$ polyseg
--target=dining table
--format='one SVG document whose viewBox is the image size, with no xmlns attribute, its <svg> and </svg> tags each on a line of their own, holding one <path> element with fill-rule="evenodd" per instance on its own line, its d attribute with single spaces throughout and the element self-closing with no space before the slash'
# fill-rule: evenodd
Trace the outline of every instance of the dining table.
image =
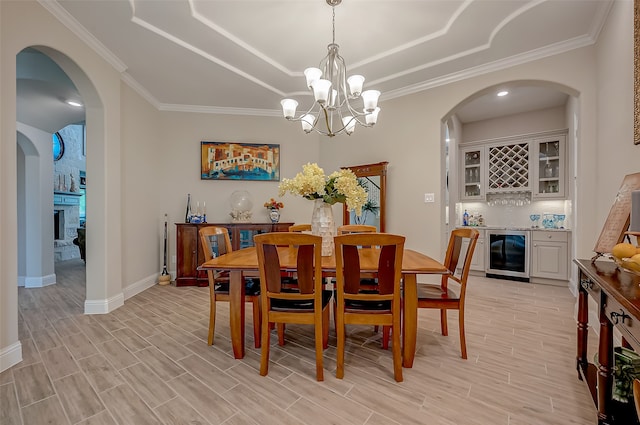
<svg viewBox="0 0 640 425">
<path fill-rule="evenodd" d="M 234 356 L 237 360 L 243 358 L 245 354 L 245 293 L 244 276 L 255 276 L 259 270 L 256 247 L 249 247 L 239 250 L 233 251 L 210 260 L 199 266 L 198 270 L 217 270 L 229 272 L 230 283 L 229 292 L 230 333 Z M 449 274 L 449 270 L 440 262 L 426 255 L 411 249 L 404 249 L 402 265 L 403 294 L 404 300 L 402 327 L 402 344 L 403 366 L 409 368 L 413 366 L 416 348 L 418 310 L 417 285 L 417 275 L 428 274 Z M 374 247 L 361 247 L 359 251 L 362 272 L 373 272 L 377 270 L 380 250 Z M 295 248 L 287 247 L 278 247 L 278 255 L 280 262 L 281 270 L 286 273 L 295 272 L 296 268 L 296 258 Z M 335 252 L 332 256 L 322 256 L 322 270 L 324 276 L 335 276 L 336 268 Z"/>
</svg>

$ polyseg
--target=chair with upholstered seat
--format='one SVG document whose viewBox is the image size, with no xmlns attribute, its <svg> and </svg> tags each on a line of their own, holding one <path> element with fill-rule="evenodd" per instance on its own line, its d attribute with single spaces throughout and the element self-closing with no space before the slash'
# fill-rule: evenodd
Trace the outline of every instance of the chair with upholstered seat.
<svg viewBox="0 0 640 425">
<path fill-rule="evenodd" d="M 401 352 L 400 341 L 401 299 L 400 285 L 405 237 L 397 235 L 378 233 L 356 233 L 334 237 L 336 261 L 336 297 L 334 302 L 337 340 L 337 364 L 336 377 L 342 379 L 344 374 L 345 340 L 345 326 L 350 324 L 369 325 L 380 325 L 392 329 L 392 349 L 395 381 L 402 382 Z M 364 251 L 368 254 L 378 255 L 376 269 L 362 269 L 360 255 Z M 374 291 L 368 286 L 364 290 L 361 277 L 363 272 L 375 274 L 378 283 Z"/>
<path fill-rule="evenodd" d="M 262 320 L 262 333 L 260 375 L 264 376 L 268 373 L 270 342 L 269 324 L 277 322 L 279 335 L 283 337 L 284 323 L 303 324 L 313 324 L 315 332 L 316 376 L 317 381 L 323 381 L 323 349 L 328 346 L 329 315 L 329 302 L 331 298 L 331 291 L 323 290 L 322 266 L 322 240 L 320 236 L 291 232 L 273 232 L 254 236 L 260 272 Z M 288 269 L 295 269 L 297 285 L 293 288 L 283 286 L 281 255 L 291 259 L 286 265 Z"/>
<path fill-rule="evenodd" d="M 200 229 L 199 234 L 205 261 L 209 260 L 232 251 L 232 247 L 227 229 L 223 227 L 209 226 Z M 228 273 L 222 273 L 212 270 L 207 270 L 210 290 L 210 314 L 208 336 L 208 345 L 213 345 L 216 311 L 216 303 L 220 301 L 229 301 L 229 277 Z M 247 277 L 245 280 L 245 302 L 251 302 L 253 309 L 253 318 L 254 344 L 256 348 L 260 348 L 260 301 L 259 297 L 260 285 L 257 277 Z"/>
<path fill-rule="evenodd" d="M 291 232 L 311 232 L 311 224 L 299 224 L 295 225 L 290 225 L 288 231 Z"/>
<path fill-rule="evenodd" d="M 429 308 L 440 309 L 442 335 L 448 335 L 447 316 L 447 310 L 458 310 L 461 353 L 462 358 L 467 360 L 467 354 L 464 324 L 464 313 L 467 282 L 473 254 L 479 234 L 478 230 L 470 228 L 460 228 L 452 231 L 450 237 L 444 263 L 450 273 L 442 276 L 440 285 L 430 284 L 418 284 L 418 308 Z M 455 292 L 449 285 L 450 281 L 458 282 L 459 287 Z M 461 251 L 466 240 L 469 243 L 466 252 Z"/>
<path fill-rule="evenodd" d="M 350 225 L 342 225 L 337 228 L 337 234 L 340 235 L 355 233 L 374 233 L 378 231 L 376 226 L 368 225 L 348 224 Z"/>
</svg>

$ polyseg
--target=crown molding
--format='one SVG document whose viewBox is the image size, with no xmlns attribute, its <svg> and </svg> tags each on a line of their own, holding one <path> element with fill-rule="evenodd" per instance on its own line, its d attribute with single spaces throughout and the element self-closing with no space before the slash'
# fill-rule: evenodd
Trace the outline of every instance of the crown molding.
<svg viewBox="0 0 640 425">
<path fill-rule="evenodd" d="M 158 110 L 160 110 L 160 102 L 145 88 L 136 80 L 127 73 L 122 71 L 121 76 L 121 80 L 131 87 L 131 88 Z"/>
<path fill-rule="evenodd" d="M 119 72 L 122 73 L 128 68 L 120 59 L 107 48 L 59 4 L 57 1 L 37 0 L 40 5 L 48 11 L 79 38 Z"/>
<path fill-rule="evenodd" d="M 278 110 L 242 108 L 219 107 L 209 106 L 170 104 L 160 104 L 158 108 L 160 111 L 179 112 L 201 113 L 212 114 L 230 115 L 249 116 L 282 117 L 282 111 Z"/>
</svg>

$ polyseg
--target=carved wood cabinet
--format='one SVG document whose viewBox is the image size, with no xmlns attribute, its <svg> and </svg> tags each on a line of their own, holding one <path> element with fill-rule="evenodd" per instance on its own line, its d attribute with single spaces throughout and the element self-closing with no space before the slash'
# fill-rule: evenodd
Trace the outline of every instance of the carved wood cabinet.
<svg viewBox="0 0 640 425">
<path fill-rule="evenodd" d="M 197 268 L 204 262 L 204 255 L 199 240 L 199 230 L 204 227 L 209 226 L 225 227 L 229 230 L 233 251 L 253 246 L 253 235 L 271 232 L 286 232 L 293 223 L 205 223 L 201 224 L 181 223 L 176 223 L 177 230 L 176 235 L 176 286 L 207 286 L 208 282 L 206 272 L 198 272 Z"/>
</svg>

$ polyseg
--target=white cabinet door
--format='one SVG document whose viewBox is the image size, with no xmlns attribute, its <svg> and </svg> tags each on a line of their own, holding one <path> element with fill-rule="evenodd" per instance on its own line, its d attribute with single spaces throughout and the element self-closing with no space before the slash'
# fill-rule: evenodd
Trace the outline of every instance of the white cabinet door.
<svg viewBox="0 0 640 425">
<path fill-rule="evenodd" d="M 539 231 L 532 231 L 532 239 L 531 276 L 536 277 L 561 280 L 568 280 L 569 261 L 568 248 L 568 232 Z"/>
<path fill-rule="evenodd" d="M 476 245 L 472 258 L 470 270 L 485 272 L 485 258 L 484 235 L 484 230 L 478 229 L 480 234 L 478 239 Z M 461 257 L 460 261 L 462 262 L 467 251 L 469 243 L 466 239 L 465 241 L 464 239 L 461 251 Z M 458 266 L 461 268 L 463 264 L 459 263 Z"/>
<path fill-rule="evenodd" d="M 460 200 L 485 200 L 485 192 L 483 183 L 484 177 L 485 152 L 483 147 L 470 147 L 460 149 L 461 162 L 460 167 Z"/>
<path fill-rule="evenodd" d="M 566 162 L 565 145 L 566 136 L 562 136 L 548 137 L 533 140 L 532 143 L 534 154 L 532 163 L 533 167 L 533 199 L 562 199 L 566 198 L 566 175 L 565 166 Z"/>
</svg>

